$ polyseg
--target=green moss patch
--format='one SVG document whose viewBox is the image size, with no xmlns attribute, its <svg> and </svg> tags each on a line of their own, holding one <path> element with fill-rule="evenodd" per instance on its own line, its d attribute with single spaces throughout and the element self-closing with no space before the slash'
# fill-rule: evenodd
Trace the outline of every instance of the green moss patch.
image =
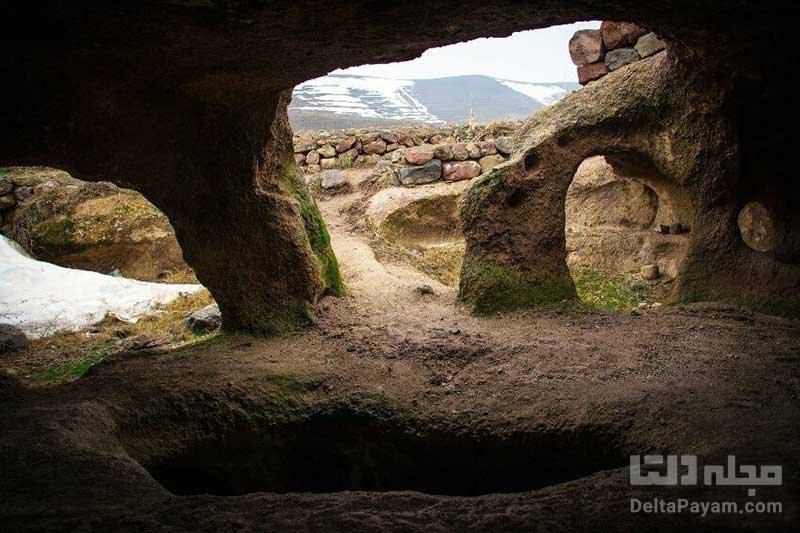
<svg viewBox="0 0 800 533">
<path fill-rule="evenodd" d="M 640 282 L 632 282 L 623 274 L 608 274 L 592 269 L 585 268 L 573 270 L 572 275 L 579 298 L 588 306 L 598 309 L 605 309 L 623 311 L 635 310 L 644 299 L 644 292 L 648 286 Z"/>
</svg>

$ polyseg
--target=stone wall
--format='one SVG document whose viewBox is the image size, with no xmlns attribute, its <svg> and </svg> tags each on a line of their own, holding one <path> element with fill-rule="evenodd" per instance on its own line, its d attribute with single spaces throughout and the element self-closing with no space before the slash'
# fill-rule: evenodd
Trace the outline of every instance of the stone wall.
<svg viewBox="0 0 800 533">
<path fill-rule="evenodd" d="M 353 129 L 340 131 L 300 132 L 294 135 L 295 162 L 308 174 L 316 174 L 324 170 L 357 166 L 384 168 L 391 181 L 398 185 L 415 185 L 435 182 L 440 180 L 457 181 L 473 178 L 506 161 L 513 150 L 511 136 L 520 123 L 513 121 L 505 121 L 484 126 L 441 126 L 400 127 L 388 130 Z"/>
<path fill-rule="evenodd" d="M 569 50 L 572 61 L 577 67 L 579 82 L 585 85 L 602 77 L 611 72 L 631 63 L 650 56 L 666 48 L 666 44 L 654 33 L 633 23 L 625 22 L 603 21 L 599 30 L 578 30 L 569 41 Z"/>
</svg>

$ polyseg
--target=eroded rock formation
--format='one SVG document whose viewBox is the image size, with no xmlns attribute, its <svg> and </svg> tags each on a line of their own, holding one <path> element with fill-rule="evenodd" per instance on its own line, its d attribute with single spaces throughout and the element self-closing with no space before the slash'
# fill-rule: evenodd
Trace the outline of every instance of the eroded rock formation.
<svg viewBox="0 0 800 533">
<path fill-rule="evenodd" d="M 296 171 L 286 112 L 291 87 L 340 67 L 413 58 L 429 47 L 587 19 L 630 20 L 677 44 L 670 68 L 656 79 L 631 76 L 663 58 L 619 69 L 620 90 L 606 101 L 588 102 L 603 91 L 589 90 L 537 118 L 529 131 L 543 138 L 525 140 L 530 148 L 505 170 L 487 178 L 467 210 L 470 245 L 463 294 L 470 299 L 482 299 L 486 263 L 511 266 L 515 284 L 528 288 L 532 270 L 560 297 L 573 291 L 563 264 L 563 211 L 524 227 L 494 202 L 507 197 L 511 209 L 550 205 L 537 188 L 556 201 L 563 193 L 580 159 L 603 150 L 580 140 L 597 134 L 599 145 L 614 146 L 631 135 L 641 139 L 651 157 L 658 143 L 685 143 L 661 147 L 676 159 L 653 164 L 694 191 L 697 210 L 713 225 L 693 225 L 695 249 L 681 293 L 687 298 L 728 297 L 742 275 L 761 276 L 740 299 L 764 304 L 784 287 L 786 299 L 796 294 L 795 272 L 772 256 L 754 256 L 740 246 L 735 220 L 744 198 L 771 191 L 777 198 L 781 220 L 796 219 L 798 195 L 787 193 L 789 154 L 798 137 L 780 112 L 792 96 L 794 8 L 775 2 L 714 1 L 710 3 L 617 1 L 593 3 L 553 0 L 533 3 L 445 1 L 416 10 L 402 4 L 295 2 L 188 2 L 169 0 L 138 5 L 114 1 L 92 6 L 48 2 L 7 2 L 0 9 L 5 25 L 0 73 L 5 94 L 0 104 L 0 165 L 46 165 L 61 168 L 82 179 L 104 179 L 139 190 L 169 217 L 188 262 L 219 303 L 227 328 L 267 332 L 285 331 L 310 320 L 310 307 L 322 293 L 342 290 L 324 226 Z M 542 185 L 552 154 L 565 147 L 573 157 Z M 774 252 L 782 258 L 796 257 L 796 239 L 788 238 Z M 562 125 L 548 124 L 559 111 L 581 104 Z M 545 140 L 543 129 L 568 132 L 575 137 Z M 670 122 L 660 138 L 642 132 Z M 524 290 L 518 304 L 541 299 Z M 507 180 L 528 184 L 505 187 Z M 326 17 L 306 16 L 325 10 Z M 496 219 L 478 212 L 485 207 Z"/>
<path fill-rule="evenodd" d="M 800 312 L 800 265 L 776 253 L 760 253 L 745 245 L 736 223 L 751 186 L 739 176 L 736 124 L 727 112 L 731 96 L 727 79 L 711 86 L 708 76 L 694 76 L 676 57 L 665 52 L 622 68 L 531 117 L 517 135 L 518 153 L 467 191 L 462 213 L 467 248 L 461 281 L 461 296 L 483 312 L 558 301 L 575 296 L 566 261 L 564 226 L 566 192 L 579 166 L 587 157 L 601 154 L 625 175 L 633 176 L 672 200 L 661 217 L 667 225 L 679 223 L 690 232 L 686 258 L 679 269 L 673 297 L 676 301 L 721 300 L 778 312 Z M 787 183 L 772 179 L 769 187 L 786 187 Z M 783 206 L 792 201 L 788 191 Z M 781 245 L 791 246 L 786 237 Z"/>
</svg>

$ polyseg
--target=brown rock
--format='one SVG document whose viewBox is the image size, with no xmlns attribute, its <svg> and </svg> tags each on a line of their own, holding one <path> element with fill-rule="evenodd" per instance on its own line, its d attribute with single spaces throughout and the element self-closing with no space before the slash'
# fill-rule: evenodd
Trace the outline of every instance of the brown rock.
<svg viewBox="0 0 800 533">
<path fill-rule="evenodd" d="M 341 140 L 337 145 L 335 149 L 338 153 L 342 153 L 347 151 L 353 148 L 357 140 L 355 136 L 350 136 Z"/>
<path fill-rule="evenodd" d="M 613 50 L 620 47 L 633 45 L 643 35 L 648 31 L 634 23 L 626 22 L 603 21 L 600 30 L 605 48 L 608 50 Z"/>
<path fill-rule="evenodd" d="M 387 146 L 386 142 L 381 139 L 376 140 L 371 142 L 364 145 L 363 149 L 364 153 L 369 155 L 376 154 L 382 154 L 386 152 Z"/>
<path fill-rule="evenodd" d="M 599 79 L 609 73 L 609 69 L 604 62 L 600 62 L 596 63 L 580 66 L 577 70 L 579 82 L 581 85 L 585 85 L 590 82 Z"/>
<path fill-rule="evenodd" d="M 493 155 L 497 153 L 496 145 L 493 140 L 488 141 L 481 141 L 480 146 L 481 156 Z"/>
<path fill-rule="evenodd" d="M 603 39 L 599 30 L 578 30 L 569 41 L 569 50 L 571 59 L 576 66 L 581 66 L 601 60 L 603 56 L 604 48 Z"/>
<path fill-rule="evenodd" d="M 360 139 L 363 145 L 366 146 L 366 145 L 375 141 L 379 139 L 380 135 L 378 132 L 372 132 L 361 135 Z"/>
<path fill-rule="evenodd" d="M 441 144 L 434 147 L 434 157 L 443 161 L 448 161 L 453 159 L 453 154 L 451 145 L 445 144 Z"/>
<path fill-rule="evenodd" d="M 650 56 L 666 48 L 666 43 L 658 38 L 655 34 L 651 32 L 639 38 L 634 48 L 642 58 Z"/>
<path fill-rule="evenodd" d="M 476 177 L 481 174 L 482 170 L 481 165 L 475 161 L 462 161 L 460 162 L 444 164 L 443 171 L 444 179 L 447 181 L 459 181 Z"/>
<path fill-rule="evenodd" d="M 295 153 L 294 156 L 295 161 L 296 165 L 300 166 L 304 164 L 305 164 L 306 158 L 305 154 L 301 153 Z"/>
<path fill-rule="evenodd" d="M 393 143 L 387 145 L 386 150 L 387 152 L 391 152 L 396 150 L 399 149 L 400 145 L 401 144 Z"/>
<path fill-rule="evenodd" d="M 466 144 L 466 149 L 468 153 L 470 159 L 479 159 L 481 156 L 481 150 L 479 146 L 474 143 L 470 142 Z"/>
<path fill-rule="evenodd" d="M 413 137 L 409 135 L 403 135 L 399 137 L 398 138 L 398 143 L 407 147 L 413 147 L 415 144 Z"/>
<path fill-rule="evenodd" d="M 430 161 L 434 158 L 434 152 L 433 147 L 430 146 L 425 148 L 417 148 L 409 150 L 405 153 L 405 158 L 408 163 L 412 165 L 422 165 Z"/>
<path fill-rule="evenodd" d="M 445 137 L 441 135 L 437 134 L 436 134 L 432 136 L 431 136 L 429 140 L 430 144 L 437 145 L 442 143 L 445 141 Z"/>
<path fill-rule="evenodd" d="M 391 132 L 385 131 L 384 132 L 380 132 L 380 137 L 388 144 L 394 144 L 398 142 L 398 136 Z"/>
<path fill-rule="evenodd" d="M 452 147 L 452 154 L 454 159 L 458 161 L 463 161 L 469 159 L 469 154 L 464 143 L 455 143 Z"/>
<path fill-rule="evenodd" d="M 315 165 L 319 164 L 320 159 L 320 155 L 318 151 L 314 150 L 312 150 L 306 154 L 306 163 L 309 165 Z"/>
</svg>

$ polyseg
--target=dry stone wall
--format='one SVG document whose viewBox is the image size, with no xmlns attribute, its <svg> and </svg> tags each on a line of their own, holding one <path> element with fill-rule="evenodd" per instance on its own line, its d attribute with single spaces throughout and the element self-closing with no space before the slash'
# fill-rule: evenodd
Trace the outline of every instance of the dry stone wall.
<svg viewBox="0 0 800 533">
<path fill-rule="evenodd" d="M 666 48 L 666 44 L 654 33 L 636 24 L 627 22 L 603 21 L 599 30 L 580 30 L 574 34 L 569 43 L 569 50 L 572 61 L 577 67 L 579 82 L 584 85 L 601 78 L 610 72 L 618 69 L 626 65 L 650 56 Z"/>
<path fill-rule="evenodd" d="M 505 121 L 484 126 L 401 127 L 389 130 L 354 129 L 337 131 L 300 132 L 294 135 L 294 157 L 298 166 L 308 174 L 314 175 L 326 170 L 356 166 L 374 167 L 385 174 L 389 184 L 411 186 L 436 182 L 441 180 L 453 182 L 474 178 L 505 162 L 515 148 L 511 136 L 521 123 L 514 121 Z"/>
</svg>

